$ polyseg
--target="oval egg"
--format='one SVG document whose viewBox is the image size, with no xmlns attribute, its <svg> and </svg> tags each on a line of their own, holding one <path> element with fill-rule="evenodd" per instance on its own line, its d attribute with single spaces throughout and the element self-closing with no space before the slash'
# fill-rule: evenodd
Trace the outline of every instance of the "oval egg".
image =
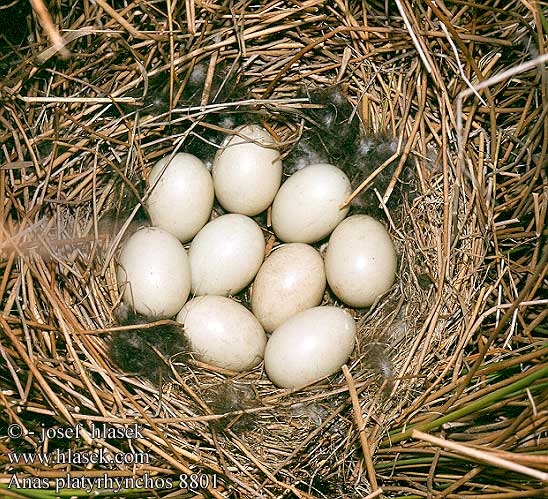
<svg viewBox="0 0 548 499">
<path fill-rule="evenodd" d="M 330 238 L 325 257 L 325 264 L 327 279 L 332 290 L 338 298 L 348 305 L 358 308 L 371 306 L 377 298 L 389 290 L 394 282 L 397 263 L 397 257 L 393 242 L 385 228 L 381 223 L 367 215 L 355 215 L 346 219 L 335 229 Z"/>
<path fill-rule="evenodd" d="M 271 332 L 296 313 L 320 304 L 326 287 L 326 279 L 323 260 L 319 252 L 309 245 L 298 243 L 292 243 L 280 247 L 272 252 L 261 266 L 253 284 L 251 296 L 251 307 L 254 314 L 267 332 Z"/>
<path fill-rule="evenodd" d="M 238 214 L 228 214 L 217 218 L 207 224 L 195 237 L 190 246 L 189 255 L 191 274 L 191 290 L 196 295 L 212 294 L 226 296 L 236 294 L 249 284 L 257 273 L 264 258 L 265 242 L 261 229 L 253 220 L 246 216 Z"/>
<path fill-rule="evenodd" d="M 169 155 L 159 160 L 152 169 L 148 178 L 148 184 L 153 188 L 146 202 L 146 208 L 151 218 L 152 224 L 169 232 L 183 242 L 191 240 L 194 236 L 208 221 L 212 211 L 214 196 L 213 182 L 210 174 L 203 162 L 195 156 L 185 153 L 177 153 L 171 160 Z"/>
<path fill-rule="evenodd" d="M 227 138 L 218 151 L 213 162 L 213 179 L 216 197 L 223 208 L 230 212 L 253 216 L 262 212 L 270 206 L 280 186 L 282 171 L 280 156 L 273 138 L 265 129 L 258 125 L 252 124 L 235 129 L 238 133 Z"/>
<path fill-rule="evenodd" d="M 265 352 L 265 369 L 271 381 L 279 387 L 288 388 L 296 388 L 337 372 L 348 359 L 353 351 L 356 334 L 356 326 L 353 317 L 347 312 L 340 308 L 328 306 L 310 308 L 296 314 L 275 330 L 268 341 Z"/>
<path fill-rule="evenodd" d="M 242 305 L 226 297 L 209 295 L 195 298 L 189 301 L 183 308 L 177 316 L 177 320 L 184 325 L 185 333 L 191 345 L 193 351 L 200 360 L 222 368 L 234 371 L 241 371 L 253 368 L 263 359 L 266 342 L 266 335 L 256 318 Z"/>
<path fill-rule="evenodd" d="M 135 312 L 153 318 L 164 318 L 173 316 L 182 308 L 188 298 L 190 287 L 190 269 L 187 254 L 179 240 L 169 233 L 159 228 L 151 227 L 138 230 L 129 238 L 122 249 L 118 260 L 117 275 L 118 284 L 123 294 L 124 302 L 130 306 Z"/>
<path fill-rule="evenodd" d="M 308 166 L 296 172 L 282 185 L 272 205 L 272 224 L 274 231 L 279 239 L 286 242 L 314 243 L 328 236 L 331 232 L 347 215 L 349 208 L 340 209 L 340 205 L 348 198 L 352 191 L 350 181 L 343 171 L 333 165 L 321 163 Z"/>
</svg>

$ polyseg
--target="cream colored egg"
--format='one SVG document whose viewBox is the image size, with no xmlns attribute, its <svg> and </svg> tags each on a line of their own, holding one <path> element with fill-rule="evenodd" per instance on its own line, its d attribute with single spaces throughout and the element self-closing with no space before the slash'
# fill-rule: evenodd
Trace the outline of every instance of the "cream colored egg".
<svg viewBox="0 0 548 499">
<path fill-rule="evenodd" d="M 259 214 L 270 206 L 280 186 L 282 171 L 280 156 L 273 138 L 265 129 L 258 125 L 252 124 L 237 128 L 238 135 L 232 135 L 227 138 L 217 153 L 213 162 L 213 178 L 216 197 L 223 208 L 230 212 L 253 216 Z"/>
<path fill-rule="evenodd" d="M 191 240 L 194 236 L 207 222 L 211 214 L 214 197 L 213 181 L 209 172 L 203 162 L 195 156 L 185 153 L 178 153 L 169 161 L 171 156 L 167 156 L 159 160 L 151 170 L 148 180 L 148 184 L 153 187 L 150 196 L 145 203 L 153 224 L 169 232 L 183 242 Z"/>
<path fill-rule="evenodd" d="M 280 240 L 288 242 L 314 243 L 328 236 L 331 232 L 347 215 L 349 208 L 340 209 L 340 205 L 346 200 L 351 193 L 351 185 L 349 180 L 342 170 L 330 164 L 315 164 L 307 167 L 293 174 L 282 186 L 278 192 L 272 206 L 272 222 L 274 231 Z"/>
<path fill-rule="evenodd" d="M 265 352 L 265 369 L 271 381 L 279 387 L 290 388 L 296 388 L 337 372 L 348 359 L 353 351 L 356 334 L 356 326 L 353 317 L 347 312 L 342 309 L 331 306 L 323 306 L 305 310 L 295 315 L 275 330 L 268 341 Z"/>
<path fill-rule="evenodd" d="M 253 368 L 263 359 L 266 342 L 265 332 L 253 314 L 240 304 L 226 297 L 209 295 L 195 298 L 189 301 L 183 308 L 177 316 L 177 320 L 183 324 L 185 332 L 194 353 L 200 360 L 219 367 L 235 371 L 241 371 Z"/>
<path fill-rule="evenodd" d="M 353 307 L 366 307 L 372 305 L 376 299 L 390 289 L 394 281 L 397 264 L 397 258 L 395 249 L 389 234 L 381 223 L 367 215 L 355 215 L 346 219 L 335 229 L 330 238 L 325 257 L 325 263 L 327 279 L 330 286 L 335 295 L 345 303 Z"/>
<path fill-rule="evenodd" d="M 258 272 L 264 258 L 265 242 L 261 229 L 251 218 L 238 214 L 228 214 L 217 218 L 207 224 L 195 237 L 191 244 L 189 251 L 191 274 L 191 284 L 192 292 L 196 295 L 210 294 L 227 296 L 236 294 L 249 284 Z"/>
<path fill-rule="evenodd" d="M 174 316 L 183 306 L 188 298 L 190 287 L 190 273 L 189 262 L 186 251 L 177 238 L 160 228 L 151 227 L 138 230 L 128 239 L 120 253 L 117 270 L 117 280 L 125 303 L 138 313 L 153 318 L 164 318 Z"/>
<path fill-rule="evenodd" d="M 326 285 L 326 280 L 323 260 L 319 252 L 309 245 L 298 243 L 294 243 L 280 246 L 265 260 L 258 273 L 253 284 L 251 298 L 252 311 L 267 332 L 271 332 L 292 316 L 303 310 L 319 305 L 322 299 Z"/>
</svg>

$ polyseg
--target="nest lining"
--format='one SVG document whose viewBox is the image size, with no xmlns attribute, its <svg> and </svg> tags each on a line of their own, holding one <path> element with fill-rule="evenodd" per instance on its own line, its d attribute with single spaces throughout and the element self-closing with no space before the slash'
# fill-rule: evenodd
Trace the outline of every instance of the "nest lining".
<svg viewBox="0 0 548 499">
<path fill-rule="evenodd" d="M 69 444 L 83 451 L 105 445 L 114 452 L 138 449 L 151 453 L 152 463 L 139 467 L 104 467 L 109 476 L 145 473 L 163 475 L 189 471 L 219 474 L 222 489 L 206 493 L 228 496 L 365 497 L 380 483 L 386 497 L 426 497 L 452 488 L 462 494 L 542 495 L 543 482 L 493 467 L 413 438 L 407 429 L 413 425 L 441 434 L 445 439 L 475 445 L 485 452 L 512 451 L 515 460 L 541 469 L 547 465 L 528 460 L 531 452 L 545 452 L 548 444 L 543 426 L 546 405 L 547 257 L 546 98 L 542 72 L 534 66 L 510 80 L 495 83 L 478 98 L 463 100 L 463 159 L 458 158 L 459 127 L 453 99 L 468 86 L 461 73 L 473 84 L 531 58 L 531 51 L 543 54 L 544 28 L 537 14 L 518 1 L 502 11 L 493 5 L 445 4 L 443 8 L 402 3 L 401 10 L 374 3 L 366 7 L 324 3 L 226 6 L 191 2 L 167 15 L 165 4 L 136 2 L 108 10 L 102 1 L 69 8 L 61 2 L 51 13 L 57 25 L 77 31 L 62 33 L 73 56 L 66 60 L 53 55 L 36 16 L 29 20 L 31 44 L 13 46 L 0 61 L 5 77 L 0 87 L 3 165 L 0 170 L 2 249 L 0 367 L 4 427 L 16 421 L 31 431 L 43 424 L 65 426 L 81 422 L 141 422 L 145 439 L 97 442 L 86 439 Z M 418 192 L 389 213 L 386 220 L 397 243 L 400 260 L 397 285 L 368 313 L 361 311 L 359 343 L 349 364 L 352 384 L 341 374 L 297 393 L 276 390 L 259 369 L 236 377 L 191 360 L 182 367 L 174 357 L 164 365 L 171 381 L 158 386 L 143 377 L 121 371 L 107 356 L 107 337 L 116 334 L 115 308 L 119 302 L 113 259 L 127 220 L 138 225 L 145 178 L 157 158 L 189 147 L 208 155 L 225 132 L 219 109 L 230 109 L 233 121 L 253 119 L 268 124 L 289 150 L 311 125 L 301 118 L 313 90 L 344 83 L 345 97 L 360 118 L 362 134 L 401 138 L 398 160 L 408 158 Z M 368 469 L 348 390 L 353 383 L 364 416 L 375 473 Z M 42 477 L 66 474 L 36 465 L 15 467 L 3 460 L 1 484 L 16 471 Z M 34 438 L 0 441 L 1 451 L 39 449 Z M 213 103 L 215 72 L 237 89 Z M 201 93 L 192 86 L 197 67 L 207 89 Z M 227 388 L 224 401 L 210 395 L 219 386 Z M 172 23 L 173 44 L 165 30 Z M 246 387 L 239 401 L 236 386 Z M 531 379 L 527 391 L 518 383 Z"/>
</svg>

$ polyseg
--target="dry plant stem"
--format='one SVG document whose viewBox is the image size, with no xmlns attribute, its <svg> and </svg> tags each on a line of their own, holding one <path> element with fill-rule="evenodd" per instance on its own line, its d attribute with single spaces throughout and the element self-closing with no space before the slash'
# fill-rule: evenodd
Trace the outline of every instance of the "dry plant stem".
<svg viewBox="0 0 548 499">
<path fill-rule="evenodd" d="M 510 461 L 517 462 L 521 464 L 544 468 L 548 468 L 548 456 L 544 455 L 526 455 L 504 451 L 496 449 L 491 449 L 489 452 L 502 458 Z"/>
<path fill-rule="evenodd" d="M 137 103 L 137 99 L 130 97 L 109 98 L 105 97 L 42 97 L 22 96 L 18 96 L 21 101 L 31 103 L 72 103 L 95 104 L 125 103 L 133 104 Z"/>
<path fill-rule="evenodd" d="M 7 322 L 0 316 L 0 324 L 3 330 L 14 344 L 18 350 L 19 355 L 27 361 L 27 365 L 31 368 L 33 375 L 41 385 L 42 389 L 46 392 L 53 402 L 58 410 L 63 414 L 67 421 L 74 425 L 74 420 L 61 401 L 54 392 L 53 392 L 40 372 L 29 358 L 21 343 L 17 340 Z"/>
<path fill-rule="evenodd" d="M 464 138 L 462 134 L 462 112 L 463 100 L 476 92 L 513 76 L 536 66 L 540 66 L 548 60 L 548 53 L 535 58 L 532 60 L 504 71 L 474 86 L 474 89 L 464 89 L 457 97 L 457 136 L 459 147 L 459 162 L 464 166 Z"/>
<path fill-rule="evenodd" d="M 196 16 L 195 7 L 195 0 L 185 0 L 186 16 L 187 16 L 189 33 L 194 34 L 196 33 L 196 23 L 195 14 Z"/>
<path fill-rule="evenodd" d="M 404 8 L 400 0 L 395 0 L 399 11 L 403 18 L 407 29 L 412 39 L 416 49 L 428 73 L 432 73 L 432 68 L 430 63 L 426 55 L 426 51 L 427 52 L 415 34 L 412 26 Z"/>
<path fill-rule="evenodd" d="M 328 417 L 314 430 L 308 436 L 298 447 L 293 450 L 285 460 L 280 463 L 272 473 L 274 475 L 281 471 L 287 464 L 291 462 L 296 455 L 298 455 L 299 451 L 307 445 L 311 441 L 317 436 L 321 433 L 325 426 L 336 418 L 345 408 L 345 404 L 340 404 Z M 265 401 L 268 401 L 266 398 Z M 271 398 L 270 402 L 272 402 Z"/>
<path fill-rule="evenodd" d="M 358 429 L 361 446 L 363 452 L 369 479 L 373 491 L 377 490 L 378 486 L 370 449 L 366 434 L 365 433 L 365 426 L 357 393 L 352 376 L 346 364 L 341 367 L 349 389 L 349 394 L 351 398 L 356 424 Z"/>
<path fill-rule="evenodd" d="M 351 194 L 340 206 L 339 208 L 342 209 L 346 208 L 352 201 L 356 197 L 393 161 L 398 158 L 399 154 L 399 150 L 390 157 L 385 161 L 368 176 Z"/>
<path fill-rule="evenodd" d="M 143 32 L 136 29 L 128 22 L 114 9 L 106 2 L 103 0 L 95 0 L 96 3 L 107 13 L 114 19 L 136 39 L 147 40 L 151 39 L 156 40 L 163 39 L 163 36 L 156 35 L 149 33 Z"/>
<path fill-rule="evenodd" d="M 512 303 L 511 307 L 507 309 L 500 321 L 499 325 L 494 329 L 481 349 L 476 360 L 472 366 L 464 381 L 457 390 L 453 397 L 453 400 L 459 397 L 464 389 L 475 375 L 482 363 L 486 353 L 495 339 L 502 331 L 506 324 L 510 319 L 521 302 L 525 300 L 531 289 L 536 283 L 545 267 L 548 263 L 548 244 L 544 248 L 542 256 L 540 261 L 533 272 L 529 276 L 524 286 L 516 300 Z"/>
<path fill-rule="evenodd" d="M 275 476 L 270 473 L 267 468 L 262 465 L 245 446 L 237 437 L 233 440 L 236 444 L 245 455 L 258 466 L 261 470 L 272 482 L 277 484 L 284 489 L 293 493 L 297 498 L 302 499 L 319 499 L 315 496 L 299 490 L 293 485 L 288 485 L 276 479 Z"/>
<path fill-rule="evenodd" d="M 442 499 L 448 496 L 464 484 L 466 483 L 479 474 L 483 471 L 483 467 L 475 467 L 456 481 L 442 492 L 441 492 L 435 496 L 434 495 L 434 499 Z"/>
<path fill-rule="evenodd" d="M 53 22 L 52 18 L 43 1 L 44 0 L 30 0 L 32 7 L 37 14 L 43 27 L 51 41 L 54 47 L 55 51 L 61 53 L 62 57 L 67 57 L 71 54 L 69 52 L 65 47 L 65 42 L 59 33 Z"/>
<path fill-rule="evenodd" d="M 446 423 L 457 420 L 462 417 L 476 412 L 482 409 L 490 406 L 497 401 L 502 399 L 511 394 L 530 386 L 533 382 L 543 377 L 548 376 L 548 366 L 541 365 L 528 372 L 528 375 L 515 382 L 470 403 L 464 407 L 436 419 L 429 418 L 425 421 L 417 424 L 415 429 L 426 430 L 437 428 Z M 413 430 L 411 429 L 399 434 L 396 430 L 389 440 L 382 441 L 384 445 L 391 443 L 396 443 L 406 439 L 410 436 Z M 445 413 L 440 411 L 443 415 Z"/>
<path fill-rule="evenodd" d="M 378 488 L 378 489 L 365 497 L 364 499 L 373 499 L 379 496 L 383 493 L 383 489 L 382 488 Z"/>
<path fill-rule="evenodd" d="M 473 448 L 424 433 L 418 430 L 412 430 L 412 437 L 418 439 L 426 441 L 435 445 L 447 448 L 462 454 L 487 463 L 491 465 L 500 467 L 535 478 L 543 482 L 548 483 L 548 473 L 541 472 L 526 466 L 521 465 L 500 457 L 491 455 L 490 451 L 484 451 Z"/>
<path fill-rule="evenodd" d="M 135 399 L 123 385 L 115 376 L 112 377 L 115 378 L 115 383 L 128 400 L 131 401 L 136 409 L 141 415 L 146 422 L 150 424 L 157 434 L 162 435 L 162 432 L 158 426 L 154 422 L 151 418 L 140 406 Z M 165 440 L 167 446 L 173 453 L 174 448 L 169 440 Z M 185 473 L 188 469 L 184 463 L 180 463 L 181 468 Z M 112 372 L 107 366 L 103 365 L 102 367 L 108 372 Z M 190 454 L 185 457 L 195 458 L 193 459 L 196 460 L 196 456 Z M 86 337 L 83 337 L 83 341 L 86 342 Z"/>
<path fill-rule="evenodd" d="M 277 83 L 291 66 L 307 53 L 311 51 L 318 45 L 343 32 L 352 31 L 359 31 L 361 28 L 353 27 L 337 27 L 330 33 L 327 34 L 318 39 L 311 42 L 286 63 L 269 85 L 261 97 L 264 99 L 270 97 Z"/>
</svg>

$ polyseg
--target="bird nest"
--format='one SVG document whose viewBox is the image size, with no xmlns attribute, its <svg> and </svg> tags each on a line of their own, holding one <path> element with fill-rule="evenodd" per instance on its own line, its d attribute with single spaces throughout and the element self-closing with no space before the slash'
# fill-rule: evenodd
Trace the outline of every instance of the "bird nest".
<svg viewBox="0 0 548 499">
<path fill-rule="evenodd" d="M 6 497 L 104 497 L 491 498 L 527 498 L 548 496 L 548 233 L 546 21 L 540 4 L 516 1 L 501 8 L 497 2 L 362 2 L 310 0 L 304 2 L 106 1 L 31 3 L 16 0 L 0 10 L 8 28 L 1 34 L 0 131 L 0 488 Z M 209 159 L 230 127 L 250 120 L 261 123 L 277 138 L 289 169 L 322 153 L 349 172 L 358 196 L 352 210 L 375 212 L 392 234 L 398 254 L 398 276 L 392 289 L 369 309 L 352 310 L 360 326 L 353 356 L 339 373 L 299 390 L 276 389 L 260 367 L 238 375 L 167 350 L 158 351 L 153 373 L 121 367 L 113 339 L 136 330 L 173 335 L 178 326 L 170 319 L 143 325 L 121 320 L 115 265 L 121 241 L 143 219 L 147 175 L 159 157 L 184 150 Z M 276 243 L 266 216 L 259 218 L 270 248 Z M 328 291 L 324 302 L 336 302 Z M 246 303 L 247 291 L 236 297 Z"/>
</svg>

